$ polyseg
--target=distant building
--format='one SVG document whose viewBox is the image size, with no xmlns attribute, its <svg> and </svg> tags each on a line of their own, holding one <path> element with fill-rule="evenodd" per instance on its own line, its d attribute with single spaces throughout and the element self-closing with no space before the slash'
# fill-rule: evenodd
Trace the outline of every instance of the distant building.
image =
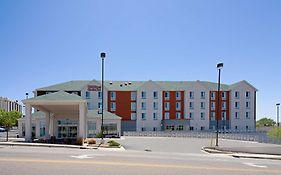
<svg viewBox="0 0 281 175">
<path fill-rule="evenodd" d="M 17 111 L 22 113 L 22 106 L 17 102 L 19 101 L 12 101 L 7 98 L 1 97 L 0 98 L 0 110 L 3 110 L 7 112 L 13 111 Z"/>
<path fill-rule="evenodd" d="M 135 131 L 139 132 L 146 131 L 211 131 L 216 129 L 216 121 L 218 118 L 219 124 L 219 129 L 235 130 L 240 131 L 251 131 L 255 130 L 256 115 L 256 93 L 257 89 L 245 80 L 229 85 L 221 84 L 220 103 L 218 99 L 217 83 L 202 81 L 153 81 L 105 81 L 104 104 L 104 110 L 109 112 L 106 115 L 115 121 L 107 121 L 107 131 L 120 133 L 119 128 L 119 117 L 121 120 L 121 132 L 128 131 Z M 34 92 L 36 97 L 22 100 L 26 107 L 26 117 L 21 119 L 19 123 L 19 129 L 25 128 L 25 138 L 30 141 L 32 129 L 37 131 L 38 136 L 40 129 L 44 128 L 47 137 L 54 136 L 59 138 L 72 137 L 93 137 L 100 129 L 100 125 L 95 119 L 101 118 L 98 113 L 102 106 L 101 99 L 102 95 L 100 81 L 93 80 L 91 81 L 71 81 L 37 89 Z M 41 112 L 36 129 L 32 113 L 32 107 Z"/>
</svg>

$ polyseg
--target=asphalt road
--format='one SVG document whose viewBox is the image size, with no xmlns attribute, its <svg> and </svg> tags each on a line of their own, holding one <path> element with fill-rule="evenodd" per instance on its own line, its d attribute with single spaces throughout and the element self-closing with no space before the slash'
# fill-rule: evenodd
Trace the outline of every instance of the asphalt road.
<svg viewBox="0 0 281 175">
<path fill-rule="evenodd" d="M 273 160 L 243 159 L 239 159 L 224 155 L 218 155 L 208 154 L 201 151 L 199 146 L 203 140 L 189 140 L 190 145 L 182 145 L 183 143 L 176 145 L 174 143 L 180 140 L 175 139 L 170 142 L 166 140 L 163 141 L 158 138 L 138 140 L 145 145 L 148 140 L 151 143 L 161 143 L 158 147 L 152 146 L 152 151 L 145 151 L 131 143 L 136 138 L 125 138 L 127 139 L 118 141 L 126 143 L 128 149 L 124 151 L 100 150 L 67 149 L 63 148 L 21 147 L 0 147 L 0 175 L 28 175 L 32 174 L 49 175 L 70 175 L 79 174 L 88 175 L 98 174 L 117 175 L 121 174 L 128 175 L 134 174 L 135 175 L 141 174 L 142 175 L 151 174 L 155 175 L 187 174 L 192 174 L 201 175 L 206 174 L 210 175 L 215 174 L 221 174 L 226 175 L 231 174 L 235 175 L 240 174 L 254 175 L 259 174 L 280 174 L 281 170 L 281 161 Z M 177 148 L 180 144 L 189 151 L 180 152 L 181 148 Z"/>
</svg>

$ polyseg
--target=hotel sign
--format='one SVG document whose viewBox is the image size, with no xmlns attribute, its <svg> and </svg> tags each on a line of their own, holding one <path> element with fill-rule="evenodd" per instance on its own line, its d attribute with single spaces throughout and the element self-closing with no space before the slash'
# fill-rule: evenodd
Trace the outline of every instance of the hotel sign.
<svg viewBox="0 0 281 175">
<path fill-rule="evenodd" d="M 101 91 L 101 86 L 93 85 L 88 85 L 88 91 Z"/>
</svg>

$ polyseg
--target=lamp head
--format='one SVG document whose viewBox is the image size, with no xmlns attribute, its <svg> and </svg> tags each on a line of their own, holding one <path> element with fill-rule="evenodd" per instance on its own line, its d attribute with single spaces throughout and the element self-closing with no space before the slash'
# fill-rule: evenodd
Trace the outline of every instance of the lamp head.
<svg viewBox="0 0 281 175">
<path fill-rule="evenodd" d="M 217 69 L 222 69 L 223 67 L 223 63 L 218 63 L 217 65 Z"/>
<path fill-rule="evenodd" d="M 102 52 L 100 55 L 100 56 L 103 60 L 106 56 L 106 53 Z"/>
</svg>

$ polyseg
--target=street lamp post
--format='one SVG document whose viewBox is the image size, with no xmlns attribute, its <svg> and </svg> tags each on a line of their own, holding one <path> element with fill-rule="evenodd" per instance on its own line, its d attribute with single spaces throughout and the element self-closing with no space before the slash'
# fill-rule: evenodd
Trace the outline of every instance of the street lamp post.
<svg viewBox="0 0 281 175">
<path fill-rule="evenodd" d="M 276 104 L 277 108 L 277 127 L 279 127 L 279 109 L 280 103 L 278 103 Z"/>
<path fill-rule="evenodd" d="M 103 144 L 104 134 L 104 127 L 103 123 L 104 107 L 104 60 L 106 56 L 106 53 L 102 52 L 100 55 L 100 56 L 102 60 L 102 88 L 101 86 L 102 90 L 102 111 L 101 115 L 102 113 L 101 122 L 101 130 L 102 142 Z"/>
<path fill-rule="evenodd" d="M 218 102 L 217 108 L 216 123 L 216 129 L 217 127 L 216 136 L 216 145 L 218 148 L 218 137 L 219 129 L 218 131 L 219 125 L 220 109 L 219 111 L 220 107 L 220 78 L 221 70 L 223 67 L 223 63 L 218 63 L 217 66 L 218 72 L 219 70 L 218 81 L 218 98 L 217 102 Z"/>
</svg>

